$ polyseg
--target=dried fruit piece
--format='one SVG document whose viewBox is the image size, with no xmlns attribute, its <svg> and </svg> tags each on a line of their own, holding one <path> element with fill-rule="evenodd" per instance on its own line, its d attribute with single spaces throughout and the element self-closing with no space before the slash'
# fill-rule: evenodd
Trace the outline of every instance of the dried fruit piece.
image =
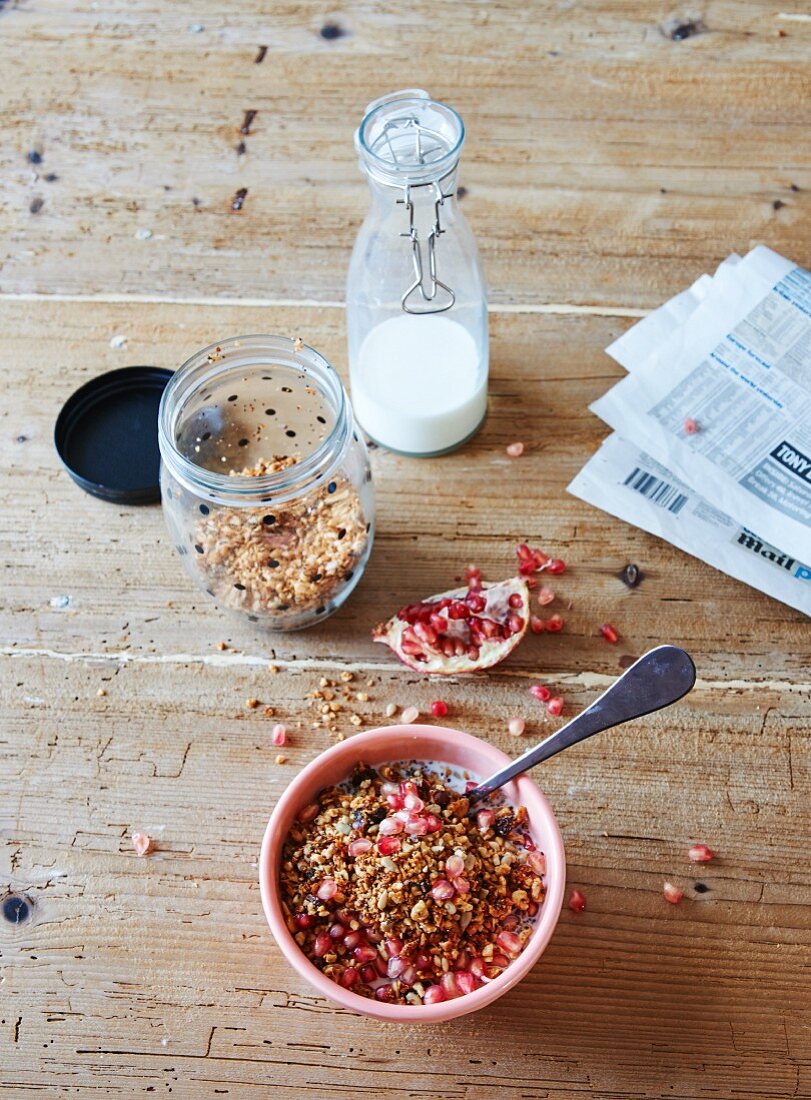
<svg viewBox="0 0 811 1100">
<path fill-rule="evenodd" d="M 674 885 L 668 882 L 665 882 L 663 888 L 663 893 L 666 900 L 672 904 L 678 904 L 681 900 L 683 896 L 683 891 Z"/>
<path fill-rule="evenodd" d="M 529 625 L 529 591 L 523 578 L 515 577 L 496 584 L 476 586 L 477 573 L 469 571 L 469 587 L 439 594 L 421 602 L 405 606 L 392 619 L 372 630 L 373 640 L 387 644 L 403 662 L 414 670 L 431 673 L 456 674 L 488 668 L 500 662 L 519 644 Z"/>
<path fill-rule="evenodd" d="M 611 644 L 617 644 L 619 637 L 618 633 L 611 623 L 604 623 L 599 628 L 599 632 L 605 640 Z"/>
<path fill-rule="evenodd" d="M 142 857 L 148 854 L 151 848 L 152 844 L 151 838 L 145 832 L 135 831 L 131 837 L 133 847 L 137 856 Z"/>
<path fill-rule="evenodd" d="M 586 907 L 586 899 L 584 894 L 577 888 L 572 890 L 568 903 L 569 908 L 576 912 L 583 911 Z"/>
<path fill-rule="evenodd" d="M 688 850 L 688 857 L 691 862 L 706 862 L 712 860 L 714 853 L 706 844 L 694 844 Z"/>
</svg>

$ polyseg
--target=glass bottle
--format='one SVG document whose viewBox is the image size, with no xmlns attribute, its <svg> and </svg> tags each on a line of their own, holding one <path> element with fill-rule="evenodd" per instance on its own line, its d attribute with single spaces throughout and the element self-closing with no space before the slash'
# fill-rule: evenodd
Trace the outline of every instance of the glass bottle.
<svg viewBox="0 0 811 1100">
<path fill-rule="evenodd" d="M 347 282 L 347 321 L 352 402 L 360 424 L 373 440 L 392 451 L 426 457 L 454 450 L 474 434 L 485 418 L 487 403 L 488 352 L 487 290 L 475 240 L 456 198 L 458 164 L 465 136 L 463 121 L 453 108 L 434 100 L 422 89 L 395 92 L 370 103 L 354 138 L 361 165 L 369 181 L 373 203 L 355 242 Z"/>
</svg>

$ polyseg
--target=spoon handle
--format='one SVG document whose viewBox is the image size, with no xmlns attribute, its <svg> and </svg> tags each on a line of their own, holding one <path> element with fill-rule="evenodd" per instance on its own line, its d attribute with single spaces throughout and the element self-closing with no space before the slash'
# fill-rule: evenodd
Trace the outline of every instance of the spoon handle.
<svg viewBox="0 0 811 1100">
<path fill-rule="evenodd" d="M 472 801 L 489 793 L 561 751 L 599 732 L 671 705 L 689 692 L 694 685 L 696 676 L 694 662 L 686 651 L 672 645 L 661 645 L 647 652 L 631 666 L 596 700 L 586 709 L 543 741 L 468 792 L 467 797 Z"/>
</svg>

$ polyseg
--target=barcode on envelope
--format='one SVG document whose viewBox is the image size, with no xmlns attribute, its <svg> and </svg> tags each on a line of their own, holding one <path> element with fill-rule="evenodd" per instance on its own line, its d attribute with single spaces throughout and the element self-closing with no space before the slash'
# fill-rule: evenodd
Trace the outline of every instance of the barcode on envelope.
<svg viewBox="0 0 811 1100">
<path fill-rule="evenodd" d="M 636 466 L 623 483 L 638 492 L 657 505 L 675 514 L 679 513 L 689 498 L 677 488 Z"/>
</svg>

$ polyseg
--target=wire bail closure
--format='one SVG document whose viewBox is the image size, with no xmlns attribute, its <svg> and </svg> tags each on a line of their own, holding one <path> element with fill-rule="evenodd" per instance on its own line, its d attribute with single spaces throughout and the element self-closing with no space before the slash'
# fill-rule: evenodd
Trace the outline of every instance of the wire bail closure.
<svg viewBox="0 0 811 1100">
<path fill-rule="evenodd" d="M 454 291 L 437 277 L 436 254 L 436 241 L 446 231 L 442 228 L 440 211 L 446 198 L 452 197 L 452 193 L 444 192 L 441 185 L 452 173 L 440 180 L 418 185 L 406 184 L 404 188 L 404 198 L 395 200 L 399 204 L 404 204 L 409 217 L 409 229 L 400 235 L 410 239 L 412 244 L 412 261 L 414 269 L 414 280 L 401 297 L 401 306 L 405 312 L 413 314 L 440 313 L 452 308 L 456 299 Z M 426 284 L 422 245 L 415 222 L 415 209 L 411 193 L 413 188 L 432 188 L 434 192 L 434 221 L 426 242 L 428 258 L 428 286 Z M 428 306 L 416 308 L 409 300 L 417 293 Z M 438 290 L 444 291 L 446 296 L 437 298 Z"/>
</svg>

